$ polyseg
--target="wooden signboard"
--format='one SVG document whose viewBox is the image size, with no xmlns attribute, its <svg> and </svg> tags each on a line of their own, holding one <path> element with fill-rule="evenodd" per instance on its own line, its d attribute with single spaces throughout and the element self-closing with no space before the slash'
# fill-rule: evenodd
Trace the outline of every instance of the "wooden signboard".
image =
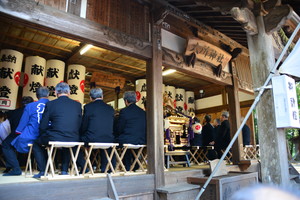
<svg viewBox="0 0 300 200">
<path fill-rule="evenodd" d="M 121 90 L 124 86 L 125 82 L 125 78 L 123 77 L 118 76 L 110 74 L 106 74 L 102 72 L 93 72 L 92 77 L 90 81 L 95 83 L 97 86 L 101 86 L 110 88 L 114 88 L 118 86 L 120 86 Z"/>
<path fill-rule="evenodd" d="M 216 46 L 213 45 L 205 41 L 201 40 L 197 38 L 189 38 L 188 43 L 185 54 L 186 56 L 190 56 L 192 53 L 196 53 L 196 58 L 200 60 L 208 63 L 214 66 L 217 66 L 221 64 L 223 70 L 226 65 L 227 65 L 231 58 L 231 55 L 225 51 Z"/>
</svg>

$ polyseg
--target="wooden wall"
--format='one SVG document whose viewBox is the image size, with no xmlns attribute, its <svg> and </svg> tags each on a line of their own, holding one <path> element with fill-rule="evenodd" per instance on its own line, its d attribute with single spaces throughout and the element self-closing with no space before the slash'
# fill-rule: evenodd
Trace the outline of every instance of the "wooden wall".
<svg viewBox="0 0 300 200">
<path fill-rule="evenodd" d="M 87 0 L 87 4 L 86 17 L 87 19 L 109 27 L 123 32 L 136 37 L 140 39 L 145 41 L 149 41 L 149 8 L 135 1 L 131 0 Z M 39 3 L 61 10 L 66 11 L 66 0 L 39 0 Z M 80 12 L 81 0 L 76 0 L 76 5 L 69 0 L 68 12 L 79 16 Z"/>
<path fill-rule="evenodd" d="M 135 1 L 129 0 L 88 0 L 87 11 L 87 19 L 94 21 L 109 27 L 123 32 L 137 37 L 144 40 L 149 40 L 149 9 L 145 6 L 140 4 Z"/>
<path fill-rule="evenodd" d="M 109 27 L 137 37 L 141 39 L 148 40 L 149 38 L 149 11 L 147 7 L 140 4 L 134 1 L 130 0 L 88 0 L 87 13 L 87 19 L 94 21 Z"/>
<path fill-rule="evenodd" d="M 42 4 L 49 6 L 50 6 L 59 10 L 65 11 L 66 9 L 66 0 L 38 0 L 39 3 Z"/>
</svg>

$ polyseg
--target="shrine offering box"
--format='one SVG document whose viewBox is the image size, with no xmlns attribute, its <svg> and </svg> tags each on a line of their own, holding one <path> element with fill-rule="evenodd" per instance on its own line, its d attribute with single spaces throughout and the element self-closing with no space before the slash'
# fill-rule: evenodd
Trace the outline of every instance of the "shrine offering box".
<svg viewBox="0 0 300 200">
<path fill-rule="evenodd" d="M 258 173 L 256 172 L 251 173 L 239 172 L 229 172 L 229 174 L 228 175 L 220 176 L 212 178 L 206 189 L 202 195 L 200 199 L 203 200 L 209 199 L 212 200 L 230 200 L 230 199 L 233 194 L 233 193 L 242 188 L 245 187 L 255 184 L 258 182 Z M 209 177 L 188 177 L 188 183 L 203 186 L 208 178 Z"/>
</svg>

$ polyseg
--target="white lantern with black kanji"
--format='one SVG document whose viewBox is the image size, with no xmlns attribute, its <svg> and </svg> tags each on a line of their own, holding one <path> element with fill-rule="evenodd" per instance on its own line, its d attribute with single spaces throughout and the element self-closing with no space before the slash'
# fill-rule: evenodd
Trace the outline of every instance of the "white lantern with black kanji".
<svg viewBox="0 0 300 200">
<path fill-rule="evenodd" d="M 85 76 L 86 68 L 82 65 L 73 64 L 68 66 L 67 77 L 67 83 L 69 84 L 70 88 L 70 98 L 79 102 L 82 104 L 83 104 L 84 100 L 84 96 L 85 80 Z"/>
<path fill-rule="evenodd" d="M 190 91 L 186 91 L 185 95 L 186 97 L 186 114 L 188 114 L 188 115 L 193 112 L 194 114 L 195 112 L 195 101 L 194 92 Z"/>
<path fill-rule="evenodd" d="M 38 100 L 36 96 L 36 89 L 42 86 L 44 86 L 44 82 L 45 72 L 46 61 L 44 58 L 37 56 L 28 56 L 30 57 L 26 57 L 25 62 L 24 83 L 23 90 L 23 96 L 30 96 L 36 101 Z"/>
<path fill-rule="evenodd" d="M 136 80 L 136 101 L 137 99 L 136 106 L 137 104 L 140 108 L 145 109 L 146 97 L 146 92 L 147 88 L 146 79 L 138 79 L 140 80 Z"/>
<path fill-rule="evenodd" d="M 176 87 L 167 85 L 166 87 L 165 85 L 165 95 L 167 96 L 168 100 L 168 102 L 172 102 L 173 103 L 172 107 L 175 108 L 176 108 L 176 103 L 175 99 L 176 93 L 175 88 Z"/>
<path fill-rule="evenodd" d="M 181 88 L 178 88 L 175 90 L 176 92 L 175 98 L 176 102 L 176 109 L 180 112 L 184 114 L 186 114 L 186 110 L 184 109 L 185 105 L 185 90 Z"/>
<path fill-rule="evenodd" d="M 52 100 L 56 98 L 55 93 L 55 86 L 59 83 L 63 81 L 64 81 L 65 63 L 62 61 L 54 59 L 50 59 L 52 60 L 47 60 L 46 65 L 46 71 L 45 86 L 47 86 L 49 90 L 49 100 Z"/>
<path fill-rule="evenodd" d="M 3 109 L 12 110 L 16 108 L 17 97 L 18 91 L 18 87 L 20 86 L 21 70 L 23 59 L 23 54 L 17 51 L 8 49 L 2 49 L 0 55 L 0 89 L 0 109 Z"/>
</svg>

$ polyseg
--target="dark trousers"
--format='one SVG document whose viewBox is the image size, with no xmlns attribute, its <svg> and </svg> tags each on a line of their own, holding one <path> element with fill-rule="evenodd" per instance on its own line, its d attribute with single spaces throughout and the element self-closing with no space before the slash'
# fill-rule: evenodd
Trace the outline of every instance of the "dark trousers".
<svg viewBox="0 0 300 200">
<path fill-rule="evenodd" d="M 42 145 L 39 141 L 35 141 L 33 145 L 33 151 L 38 167 L 41 172 L 45 172 L 45 170 L 47 162 L 47 157 L 45 154 L 45 146 Z M 63 171 L 67 172 L 69 167 L 70 159 L 70 154 L 69 149 L 66 148 L 62 148 L 61 153 L 62 164 L 61 171 Z"/>
<path fill-rule="evenodd" d="M 101 167 L 101 172 L 104 173 L 107 165 L 108 163 L 107 157 L 106 156 L 104 150 L 101 149 L 100 151 Z M 112 164 L 115 169 L 116 163 L 115 154 L 112 159 Z M 107 152 L 110 157 L 111 151 L 112 150 L 110 147 L 107 151 Z M 108 173 L 112 172 L 110 171 L 112 170 L 108 170 Z"/>
<path fill-rule="evenodd" d="M 127 150 L 124 156 L 123 160 L 124 166 L 125 164 L 126 171 L 129 171 L 132 164 L 134 160 L 134 157 L 131 151 L 132 150 Z M 139 168 L 139 165 L 136 163 L 133 170 L 135 171 L 136 170 Z M 135 152 L 137 153 L 136 149 Z"/>
<path fill-rule="evenodd" d="M 15 149 L 11 144 L 11 142 L 19 135 L 13 134 L 9 134 L 3 142 L 2 144 L 2 148 L 3 154 L 5 158 L 6 164 L 6 168 L 19 169 L 20 169 L 19 163 L 16 154 Z"/>
<path fill-rule="evenodd" d="M 106 156 L 104 150 L 100 149 L 100 155 L 101 165 L 100 169 L 101 167 L 101 172 L 104 173 L 107 165 L 108 163 L 107 157 Z M 84 159 L 84 155 L 82 151 L 80 151 L 78 157 L 77 161 L 77 165 L 81 167 L 82 171 L 83 170 L 86 160 Z M 115 156 L 113 156 L 112 160 L 112 164 L 114 168 L 116 165 L 116 161 Z M 108 155 L 112 154 L 111 153 L 111 149 L 110 147 L 107 151 Z M 110 171 L 112 170 L 108 170 L 108 173 L 112 172 Z M 74 152 L 74 149 L 73 150 Z"/>
</svg>

